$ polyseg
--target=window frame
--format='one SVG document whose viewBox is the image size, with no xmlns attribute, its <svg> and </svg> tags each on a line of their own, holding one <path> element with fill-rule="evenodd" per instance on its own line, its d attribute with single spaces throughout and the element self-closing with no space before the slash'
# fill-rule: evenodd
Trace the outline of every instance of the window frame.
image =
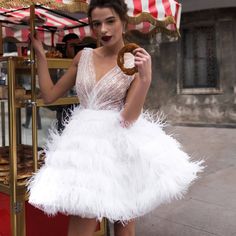
<svg viewBox="0 0 236 236">
<path fill-rule="evenodd" d="M 209 21 L 200 21 L 196 22 L 192 22 L 188 24 L 185 24 L 181 26 L 181 34 L 183 34 L 183 30 L 188 29 L 193 29 L 193 28 L 202 26 L 203 27 L 214 27 L 215 31 L 216 50 L 217 68 L 218 72 L 217 73 L 217 86 L 215 87 L 189 88 L 184 88 L 183 85 L 183 42 L 180 37 L 180 39 L 178 44 L 177 55 L 177 93 L 180 94 L 207 94 L 222 94 L 223 92 L 221 80 L 222 76 L 221 77 L 220 63 L 221 65 L 220 56 L 220 50 L 218 45 L 220 45 L 219 38 L 218 24 L 217 22 Z"/>
</svg>

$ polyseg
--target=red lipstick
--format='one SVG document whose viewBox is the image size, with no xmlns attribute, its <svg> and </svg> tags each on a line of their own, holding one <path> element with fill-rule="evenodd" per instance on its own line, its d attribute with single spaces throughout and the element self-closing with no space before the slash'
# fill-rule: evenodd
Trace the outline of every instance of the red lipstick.
<svg viewBox="0 0 236 236">
<path fill-rule="evenodd" d="M 101 39 L 106 42 L 110 40 L 112 37 L 113 36 L 102 36 Z"/>
</svg>

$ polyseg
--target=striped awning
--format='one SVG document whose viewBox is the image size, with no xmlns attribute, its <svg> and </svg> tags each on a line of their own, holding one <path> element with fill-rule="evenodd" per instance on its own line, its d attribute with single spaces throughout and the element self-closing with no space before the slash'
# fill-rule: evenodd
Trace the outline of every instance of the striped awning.
<svg viewBox="0 0 236 236">
<path fill-rule="evenodd" d="M 181 14 L 181 4 L 174 0 L 127 0 L 126 2 L 128 6 L 129 12 L 128 10 L 129 20 L 129 29 L 135 29 L 140 31 L 144 33 L 151 33 L 164 32 L 168 34 L 173 36 L 177 36 L 179 31 Z"/>
<path fill-rule="evenodd" d="M 39 33 L 40 37 L 46 45 L 51 45 L 54 43 L 61 42 L 64 35 L 73 32 L 80 36 L 80 38 L 91 35 L 91 33 L 86 16 L 87 6 L 89 1 L 77 0 L 58 0 L 50 1 L 51 5 L 43 4 L 44 0 L 38 0 L 37 3 L 35 12 L 39 20 L 39 24 L 36 24 L 36 29 Z M 128 10 L 129 19 L 128 30 L 137 30 L 140 32 L 147 34 L 151 34 L 160 32 L 164 32 L 173 36 L 177 36 L 179 31 L 181 10 L 181 5 L 174 0 L 126 0 L 129 11 Z M 14 17 L 22 19 L 29 17 L 29 2 L 36 2 L 27 0 L 13 0 L 4 1 L 0 0 L 0 19 L 3 25 L 2 30 L 3 37 L 10 36 L 17 38 L 20 41 L 27 41 L 29 30 L 29 26 L 26 24 L 12 24 L 8 21 L 9 17 Z M 8 3 L 7 7 L 2 7 L 4 3 Z M 16 1 L 20 4 L 16 6 Z M 10 1 L 13 5 L 8 5 Z M 26 1 L 26 4 L 21 4 Z"/>
<path fill-rule="evenodd" d="M 90 30 L 88 26 L 88 22 L 86 20 L 86 14 L 76 14 L 70 15 L 69 12 L 67 16 L 63 11 L 58 11 L 57 9 L 53 9 L 39 5 L 36 5 L 35 11 L 36 19 L 36 29 L 38 33 L 41 40 L 47 45 L 51 45 L 61 41 L 64 35 L 71 33 L 75 33 L 83 37 L 90 34 Z M 30 9 L 28 5 L 23 7 L 11 8 L 0 8 L 0 19 L 2 23 L 2 33 L 3 37 L 13 37 L 22 42 L 27 41 L 29 33 L 29 25 Z M 21 24 L 14 24 L 11 22 L 12 18 L 21 19 Z"/>
</svg>

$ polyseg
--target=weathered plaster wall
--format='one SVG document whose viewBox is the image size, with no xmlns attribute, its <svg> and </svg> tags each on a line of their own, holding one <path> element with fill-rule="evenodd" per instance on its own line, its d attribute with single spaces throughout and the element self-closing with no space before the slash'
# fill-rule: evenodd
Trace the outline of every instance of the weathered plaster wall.
<svg viewBox="0 0 236 236">
<path fill-rule="evenodd" d="M 213 20 L 216 24 L 217 36 L 217 52 L 218 56 L 217 60 L 219 65 L 220 81 L 222 93 L 218 94 L 200 95 L 189 95 L 177 94 L 177 82 L 179 73 L 179 66 L 180 60 L 178 56 L 179 50 L 179 42 L 162 42 L 159 46 L 154 44 L 143 44 L 152 53 L 153 61 L 153 80 L 147 100 L 146 107 L 150 109 L 160 109 L 166 114 L 168 119 L 173 123 L 192 124 L 210 124 L 231 125 L 236 126 L 236 19 L 235 14 L 236 10 L 230 9 L 215 10 L 205 11 L 200 14 L 199 13 L 187 13 L 182 16 L 182 24 L 193 22 L 199 22 L 203 20 Z"/>
<path fill-rule="evenodd" d="M 230 7 L 236 7 L 236 1 L 234 0 L 223 0 L 225 1 L 219 0 L 196 0 L 181 0 L 178 2 L 182 3 L 182 12 L 189 12 L 202 10 L 211 9 L 223 8 Z"/>
</svg>

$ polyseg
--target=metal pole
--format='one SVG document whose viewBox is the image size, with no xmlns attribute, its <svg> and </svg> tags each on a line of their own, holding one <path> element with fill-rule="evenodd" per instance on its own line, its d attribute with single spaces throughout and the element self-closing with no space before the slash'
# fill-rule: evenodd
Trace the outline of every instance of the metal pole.
<svg viewBox="0 0 236 236">
<path fill-rule="evenodd" d="M 5 146 L 6 145 L 5 140 L 6 139 L 5 134 L 5 105 L 4 101 L 1 101 L 1 122 L 2 138 L 2 146 Z"/>
<path fill-rule="evenodd" d="M 33 155 L 33 168 L 34 172 L 36 172 L 38 167 L 37 162 L 37 157 L 38 155 L 37 150 L 38 146 L 37 135 L 37 112 L 36 93 L 36 78 L 35 59 L 35 53 L 32 44 L 30 46 L 30 51 L 31 71 L 31 92 L 32 112 L 32 135 Z M 30 31 L 31 35 L 35 36 L 35 5 L 31 5 L 30 8 Z"/>
<path fill-rule="evenodd" d="M 11 57 L 8 62 L 8 92 L 9 104 L 8 102 L 9 110 L 9 137 L 10 151 L 9 149 L 10 157 L 10 188 L 11 210 L 11 223 L 12 235 L 14 236 L 18 236 L 17 233 L 17 215 L 18 211 L 16 210 L 17 208 L 17 154 L 17 150 L 16 129 L 16 118 L 15 97 L 15 72 L 14 74 L 15 69 L 13 61 Z"/>
<path fill-rule="evenodd" d="M 3 43 L 2 30 L 2 23 L 0 23 L 0 55 L 3 55 Z"/>
</svg>

